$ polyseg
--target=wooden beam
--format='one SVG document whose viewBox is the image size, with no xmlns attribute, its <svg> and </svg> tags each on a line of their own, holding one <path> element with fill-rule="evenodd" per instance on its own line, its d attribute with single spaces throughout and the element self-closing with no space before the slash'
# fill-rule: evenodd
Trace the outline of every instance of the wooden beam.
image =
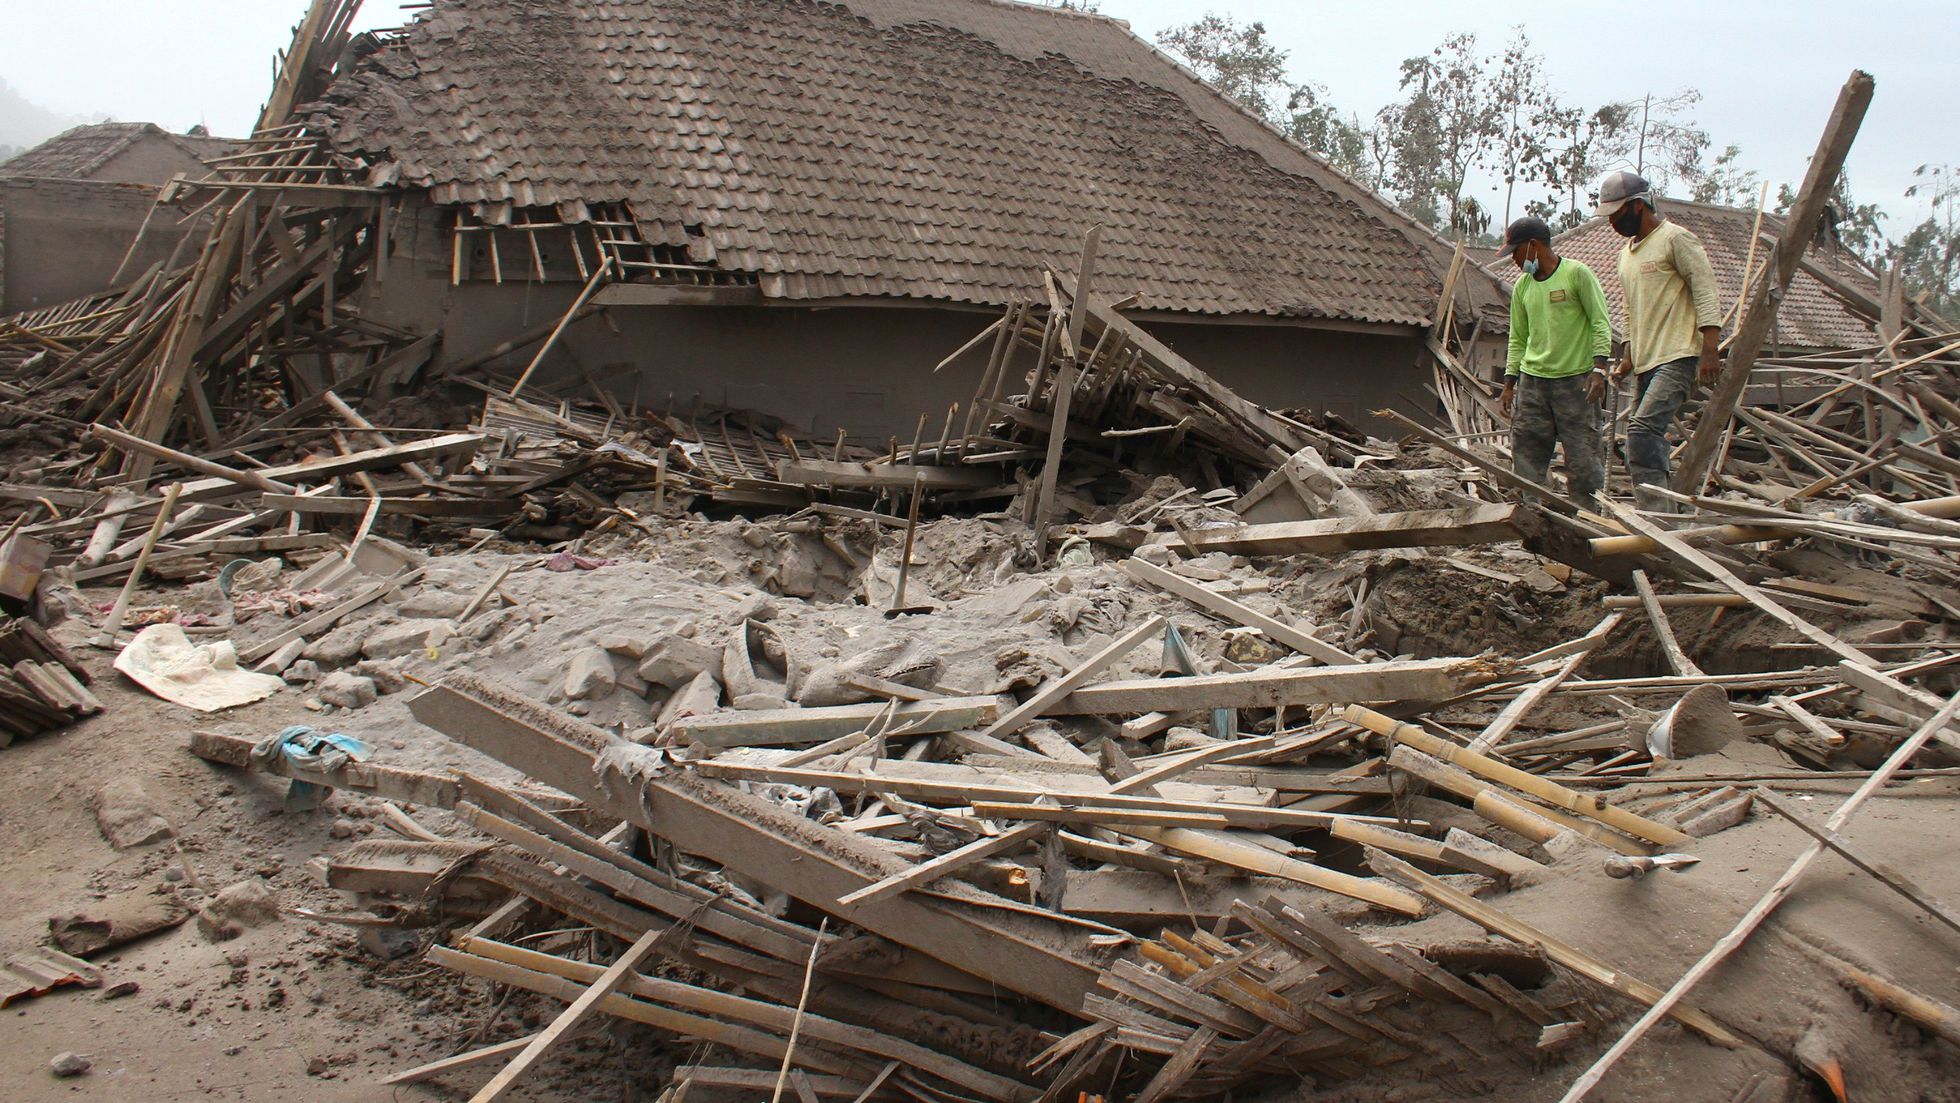
<svg viewBox="0 0 1960 1103">
<path fill-rule="evenodd" d="M 998 486 L 1002 481 L 999 474 L 983 470 L 956 467 L 878 462 L 835 461 L 812 458 L 806 458 L 781 464 L 777 477 L 784 482 L 837 487 L 861 487 L 907 489 L 918 483 L 928 490 L 982 490 Z"/>
<path fill-rule="evenodd" d="M 1512 673 L 1507 662 L 1478 659 L 1445 658 L 1309 668 L 1267 667 L 1239 673 L 1108 682 L 1075 690 L 1049 711 L 1069 715 L 1189 711 L 1218 708 L 1276 708 L 1283 705 L 1323 704 L 1355 701 L 1386 702 L 1446 699 Z"/>
<path fill-rule="evenodd" d="M 1249 556 L 1320 554 L 1368 549 L 1469 545 L 1516 541 L 1522 537 L 1518 516 L 1523 507 L 1506 503 L 1453 509 L 1378 514 L 1361 518 L 1340 518 L 1185 531 L 1175 542 L 1197 554 L 1216 551 Z"/>
<path fill-rule="evenodd" d="M 1469 745 L 1470 750 L 1486 754 L 1508 738 L 1527 714 L 1554 692 L 1582 666 L 1596 649 L 1624 619 L 1624 613 L 1615 612 L 1609 614 L 1574 645 L 1583 644 L 1547 676 L 1527 687 L 1514 698 Z"/>
<path fill-rule="evenodd" d="M 912 734 L 960 731 L 991 723 L 999 714 L 1000 698 L 982 697 L 941 698 L 900 704 L 894 710 L 888 703 L 761 710 L 729 710 L 675 720 L 670 730 L 697 744 L 714 748 L 779 746 L 830 740 L 856 732 L 890 711 L 889 731 L 903 726 Z"/>
<path fill-rule="evenodd" d="M 1694 432 L 1676 459 L 1671 485 L 1681 493 L 1699 493 L 1733 413 L 1749 381 L 1756 360 L 1774 325 L 1778 304 L 1792 282 L 1803 255 L 1812 240 L 1873 95 L 1874 81 L 1867 72 L 1854 71 L 1841 91 L 1779 237 L 1772 270 L 1753 287 L 1748 306 L 1730 343 L 1730 360 L 1700 412 Z"/>
</svg>

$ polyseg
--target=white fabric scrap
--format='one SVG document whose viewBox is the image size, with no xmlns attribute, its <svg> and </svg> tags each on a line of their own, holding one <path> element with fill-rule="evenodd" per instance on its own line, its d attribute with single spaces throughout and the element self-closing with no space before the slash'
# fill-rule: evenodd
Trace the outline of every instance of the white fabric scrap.
<svg viewBox="0 0 1960 1103">
<path fill-rule="evenodd" d="M 280 690 L 285 684 L 282 678 L 240 669 L 235 648 L 228 640 L 206 645 L 194 644 L 179 625 L 162 623 L 146 628 L 116 656 L 115 668 L 159 698 L 201 712 L 214 712 L 261 700 Z"/>
</svg>

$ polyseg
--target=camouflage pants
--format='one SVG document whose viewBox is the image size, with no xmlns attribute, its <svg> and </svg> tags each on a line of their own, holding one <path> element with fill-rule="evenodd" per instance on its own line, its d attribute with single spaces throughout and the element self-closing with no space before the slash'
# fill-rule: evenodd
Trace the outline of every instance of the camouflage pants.
<svg viewBox="0 0 1960 1103">
<path fill-rule="evenodd" d="M 1563 443 L 1570 495 L 1583 501 L 1592 498 L 1604 487 L 1605 476 L 1597 407 L 1587 394 L 1589 374 L 1551 380 L 1522 374 L 1517 378 L 1512 433 L 1513 463 L 1515 474 L 1549 486 L 1548 470 L 1555 446 Z"/>
<path fill-rule="evenodd" d="M 1660 364 L 1638 375 L 1635 406 L 1628 421 L 1626 446 L 1628 471 L 1636 487 L 1645 484 L 1668 485 L 1671 475 L 1667 432 L 1696 387 L 1697 358 L 1685 358 Z"/>
</svg>

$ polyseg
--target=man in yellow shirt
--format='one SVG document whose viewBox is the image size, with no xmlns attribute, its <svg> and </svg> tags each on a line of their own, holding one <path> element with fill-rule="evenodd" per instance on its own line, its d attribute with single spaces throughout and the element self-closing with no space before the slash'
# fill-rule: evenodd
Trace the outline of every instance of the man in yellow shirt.
<svg viewBox="0 0 1960 1103">
<path fill-rule="evenodd" d="M 1664 508 L 1663 502 L 1641 492 L 1642 486 L 1666 486 L 1671 476 L 1666 432 L 1697 385 L 1713 385 L 1719 372 L 1720 295 L 1703 245 L 1693 233 L 1658 216 L 1650 183 L 1632 172 L 1615 172 L 1600 180 L 1598 211 L 1627 242 L 1617 260 L 1627 315 L 1627 351 L 1616 372 L 1616 381 L 1631 371 L 1636 374 L 1636 402 L 1627 430 L 1627 462 L 1638 502 Z"/>
</svg>

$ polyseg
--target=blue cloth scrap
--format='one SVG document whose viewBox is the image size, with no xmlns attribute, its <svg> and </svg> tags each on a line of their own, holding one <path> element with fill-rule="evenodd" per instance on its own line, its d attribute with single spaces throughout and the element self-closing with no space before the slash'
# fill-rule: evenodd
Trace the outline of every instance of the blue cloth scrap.
<svg viewBox="0 0 1960 1103">
<path fill-rule="evenodd" d="M 250 757 L 255 765 L 265 769 L 281 758 L 292 767 L 312 771 L 329 771 L 340 768 L 349 762 L 365 761 L 372 755 L 372 747 L 360 740 L 342 733 L 321 733 L 311 726 L 294 725 L 255 744 Z M 294 813 L 310 811 L 318 807 L 333 790 L 330 786 L 293 778 L 288 788 L 284 802 L 287 810 Z"/>
</svg>

